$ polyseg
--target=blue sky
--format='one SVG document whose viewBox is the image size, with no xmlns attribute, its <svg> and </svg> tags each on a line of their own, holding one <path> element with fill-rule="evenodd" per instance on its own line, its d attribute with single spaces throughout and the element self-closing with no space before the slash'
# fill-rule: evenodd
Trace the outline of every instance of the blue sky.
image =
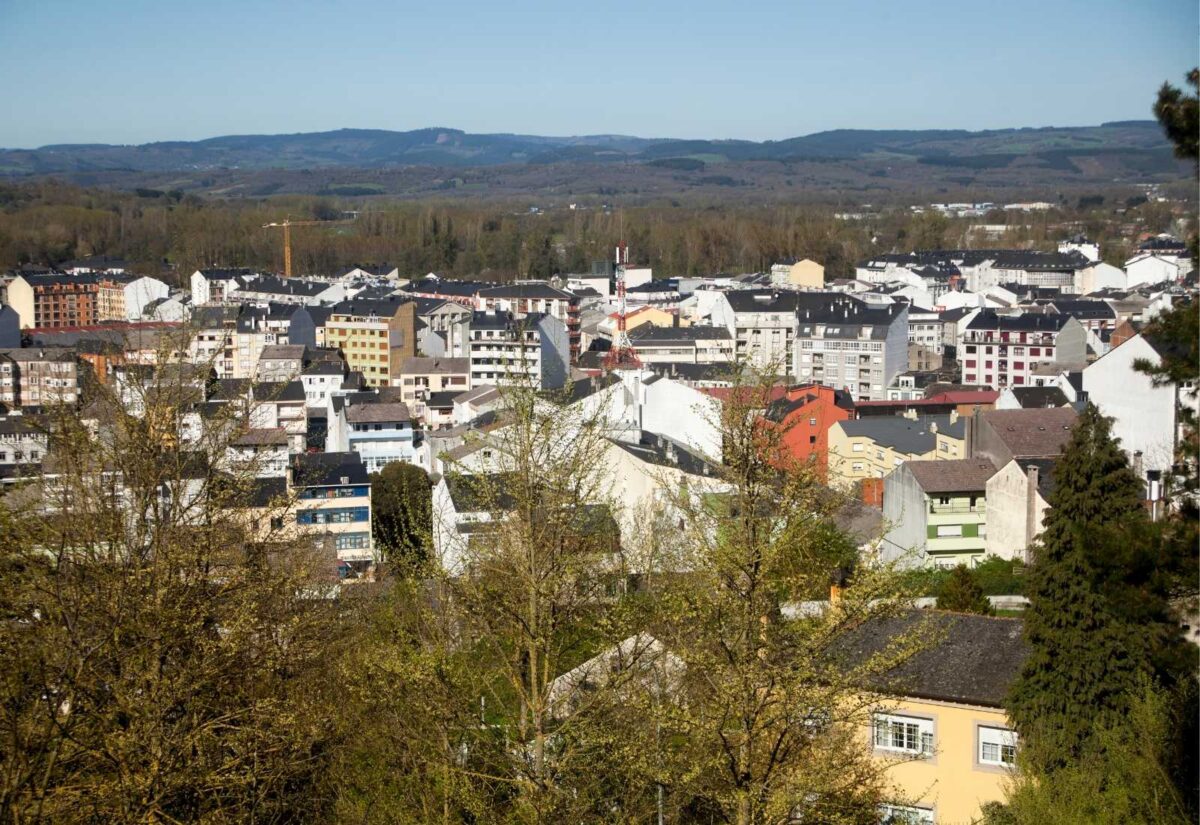
<svg viewBox="0 0 1200 825">
<path fill-rule="evenodd" d="M 1106 120 L 1147 118 L 1155 90 L 1166 78 L 1177 84 L 1197 61 L 1200 15 L 1195 0 L 1006 0 L 999 2 L 920 0 L 743 0 L 536 2 L 495 0 L 322 2 L 257 0 L 0 0 L 0 147 L 24 147 L 71 142 L 135 143 L 234 134 L 299 132 L 351 127 L 398 129 L 443 126 L 478 132 L 553 134 L 617 133 L 670 137 L 778 139 L 834 128 L 981 128 L 1096 124 Z"/>
</svg>

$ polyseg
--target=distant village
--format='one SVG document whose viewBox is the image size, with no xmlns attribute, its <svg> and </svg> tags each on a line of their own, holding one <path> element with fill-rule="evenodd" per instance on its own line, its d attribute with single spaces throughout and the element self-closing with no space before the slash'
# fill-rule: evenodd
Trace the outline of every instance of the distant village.
<svg viewBox="0 0 1200 825">
<path fill-rule="evenodd" d="M 853 278 L 834 279 L 814 260 L 781 260 L 763 272 L 669 279 L 628 263 L 622 250 L 584 272 L 503 284 L 407 274 L 387 265 L 289 277 L 246 269 L 206 268 L 192 272 L 183 291 L 107 257 L 10 271 L 0 285 L 0 478 L 8 485 L 56 472 L 45 416 L 66 405 L 89 427 L 103 429 L 106 412 L 90 401 L 89 386 L 106 385 L 134 417 L 147 414 L 141 387 L 169 376 L 191 388 L 171 438 L 181 451 L 195 448 L 215 422 L 237 428 L 224 459 L 230 468 L 249 467 L 258 479 L 247 508 L 295 497 L 295 531 L 325 543 L 342 587 L 375 580 L 382 560 L 372 530 L 372 476 L 396 461 L 421 467 L 432 479 L 433 555 L 448 572 L 460 568 L 476 526 L 500 515 L 474 495 L 466 477 L 501 472 L 496 453 L 510 419 L 505 388 L 530 384 L 550 402 L 602 420 L 623 537 L 640 530 L 633 516 L 659 496 L 659 485 L 687 481 L 702 490 L 724 459 L 718 412 L 734 390 L 733 367 L 751 367 L 772 377 L 759 414 L 763 425 L 780 429 L 785 457 L 812 465 L 826 485 L 849 499 L 844 526 L 866 554 L 907 567 L 970 568 L 991 558 L 1025 561 L 1048 511 L 1057 460 L 1085 403 L 1110 417 L 1152 513 L 1160 512 L 1179 437 L 1181 404 L 1196 402 L 1188 387 L 1153 383 L 1134 363 L 1160 363 L 1164 345 L 1145 326 L 1196 291 L 1190 254 L 1181 240 L 1163 234 L 1144 238 L 1122 268 L 1101 261 L 1099 247 L 1081 235 L 1061 240 L 1055 253 L 1012 249 L 931 250 L 875 256 L 858 264 Z M 978 616 L 948 628 L 953 646 L 986 657 L 986 678 L 971 678 L 953 656 L 932 655 L 926 680 L 872 734 L 876 750 L 920 755 L 951 744 L 964 752 L 906 773 L 914 797 L 939 782 L 938 819 L 965 822 L 987 799 L 1001 799 L 1004 769 L 1014 763 L 1017 737 L 1004 723 L 1003 694 L 1025 655 L 1020 635 L 1006 619 Z M 933 822 L 933 804 L 895 807 L 896 821 Z"/>
</svg>

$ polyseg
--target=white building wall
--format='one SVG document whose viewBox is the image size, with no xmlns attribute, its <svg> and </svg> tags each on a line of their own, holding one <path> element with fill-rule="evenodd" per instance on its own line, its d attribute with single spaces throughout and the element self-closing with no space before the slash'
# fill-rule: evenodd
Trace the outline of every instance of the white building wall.
<svg viewBox="0 0 1200 825">
<path fill-rule="evenodd" d="M 126 319 L 132 321 L 140 319 L 144 313 L 146 306 L 153 301 L 165 299 L 169 296 L 170 290 L 166 283 L 154 278 L 143 276 L 132 281 L 124 286 L 124 297 L 126 312 Z"/>
<path fill-rule="evenodd" d="M 1016 461 L 1011 461 L 987 481 L 985 500 L 986 512 L 986 531 L 985 551 L 987 555 L 1024 561 L 1026 557 L 1029 514 L 1029 478 Z M 1034 515 L 1037 525 L 1033 537 L 1039 534 L 1048 507 L 1045 500 L 1035 491 Z"/>
<path fill-rule="evenodd" d="M 1134 369 L 1134 362 L 1142 358 L 1156 365 L 1160 362 L 1159 355 L 1139 334 L 1113 349 L 1083 370 L 1083 387 L 1089 399 L 1105 415 L 1113 418 L 1113 435 L 1120 439 L 1121 445 L 1129 456 L 1140 451 L 1144 470 L 1167 471 L 1173 466 L 1176 432 L 1176 388 L 1172 386 L 1155 386 L 1150 377 Z"/>
</svg>

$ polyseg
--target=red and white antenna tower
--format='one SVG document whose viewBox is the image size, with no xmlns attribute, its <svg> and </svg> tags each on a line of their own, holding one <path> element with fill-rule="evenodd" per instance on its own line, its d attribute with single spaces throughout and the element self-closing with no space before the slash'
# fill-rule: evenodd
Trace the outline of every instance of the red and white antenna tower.
<svg viewBox="0 0 1200 825">
<path fill-rule="evenodd" d="M 608 369 L 625 368 L 632 368 L 640 366 L 640 361 L 629 337 L 626 325 L 626 311 L 627 307 L 625 275 L 628 262 L 628 251 L 626 243 L 622 242 L 616 247 L 615 264 L 616 288 L 618 301 L 617 322 L 617 331 L 604 364 Z"/>
</svg>

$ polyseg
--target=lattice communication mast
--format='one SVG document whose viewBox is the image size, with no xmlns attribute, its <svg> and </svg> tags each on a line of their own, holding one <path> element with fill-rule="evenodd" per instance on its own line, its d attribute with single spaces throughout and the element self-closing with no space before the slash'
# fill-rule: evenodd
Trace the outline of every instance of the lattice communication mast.
<svg viewBox="0 0 1200 825">
<path fill-rule="evenodd" d="M 615 274 L 618 305 L 617 316 L 617 330 L 604 365 L 609 369 L 639 367 L 640 363 L 628 333 L 626 325 L 626 312 L 627 308 L 625 275 L 628 262 L 628 250 L 626 244 L 622 242 L 616 247 L 615 264 Z"/>
</svg>

